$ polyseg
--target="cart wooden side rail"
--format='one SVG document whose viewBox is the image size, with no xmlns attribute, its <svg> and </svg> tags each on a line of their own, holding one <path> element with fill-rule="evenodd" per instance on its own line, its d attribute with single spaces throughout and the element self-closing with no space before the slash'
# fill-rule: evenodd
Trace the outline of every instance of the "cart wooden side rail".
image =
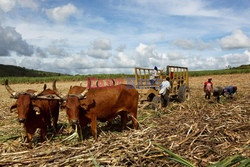
<svg viewBox="0 0 250 167">
<path fill-rule="evenodd" d="M 160 86 L 156 84 L 158 84 L 157 80 L 158 78 L 158 81 L 164 79 L 162 77 L 163 70 L 157 70 L 158 76 L 159 76 L 156 80 L 155 84 L 153 85 L 151 85 L 150 80 L 150 75 L 153 73 L 154 69 L 145 68 L 135 67 L 135 87 L 137 88 L 141 88 L 143 87 L 148 88 L 152 88 L 156 86 Z"/>
</svg>

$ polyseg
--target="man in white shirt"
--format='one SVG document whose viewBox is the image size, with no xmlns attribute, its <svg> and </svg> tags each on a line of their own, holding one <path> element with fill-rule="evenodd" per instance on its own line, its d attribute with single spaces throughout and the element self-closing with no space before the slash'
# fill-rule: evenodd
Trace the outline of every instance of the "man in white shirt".
<svg viewBox="0 0 250 167">
<path fill-rule="evenodd" d="M 163 81 L 160 86 L 160 90 L 159 93 L 161 96 L 161 107 L 166 107 L 168 105 L 169 101 L 169 91 L 171 87 L 170 82 L 169 83 L 170 78 L 168 77 L 167 76 L 166 81 Z"/>
<path fill-rule="evenodd" d="M 155 66 L 153 71 L 152 72 L 150 76 L 150 81 L 151 85 L 154 85 L 155 83 L 155 81 L 158 76 L 158 68 Z"/>
</svg>

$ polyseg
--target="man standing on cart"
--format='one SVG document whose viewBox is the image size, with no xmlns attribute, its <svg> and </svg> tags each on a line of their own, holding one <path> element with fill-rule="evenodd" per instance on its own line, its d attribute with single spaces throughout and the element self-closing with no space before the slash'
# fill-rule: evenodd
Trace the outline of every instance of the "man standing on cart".
<svg viewBox="0 0 250 167">
<path fill-rule="evenodd" d="M 158 68 L 155 66 L 153 71 L 150 76 L 150 81 L 151 85 L 154 85 L 156 80 L 159 76 L 158 75 Z"/>
</svg>

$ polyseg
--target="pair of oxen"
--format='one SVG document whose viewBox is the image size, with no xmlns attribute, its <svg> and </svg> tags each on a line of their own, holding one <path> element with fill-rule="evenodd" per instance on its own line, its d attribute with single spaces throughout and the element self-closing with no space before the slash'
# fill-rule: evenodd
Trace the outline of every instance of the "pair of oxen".
<svg viewBox="0 0 250 167">
<path fill-rule="evenodd" d="M 56 132 L 60 106 L 66 109 L 68 120 L 72 127 L 80 126 L 81 130 L 89 124 L 90 124 L 92 134 L 97 141 L 97 120 L 111 122 L 112 119 L 119 115 L 121 116 L 121 125 L 123 130 L 125 128 L 128 120 L 128 114 L 130 115 L 134 129 L 138 129 L 137 114 L 137 110 L 139 94 L 133 86 L 124 84 L 103 87 L 99 87 L 87 89 L 86 87 L 78 86 L 70 87 L 67 95 L 63 95 L 56 89 L 56 81 L 53 82 L 53 89 L 47 89 L 45 84 L 42 92 L 38 93 L 34 90 L 30 89 L 24 92 L 15 92 L 8 84 L 8 80 L 5 81 L 5 86 L 7 90 L 11 95 L 11 97 L 17 99 L 14 105 L 10 106 L 10 111 L 16 108 L 18 115 L 18 121 L 24 124 L 24 128 L 26 132 L 28 145 L 31 148 L 32 135 L 33 136 L 37 128 L 41 128 L 41 139 L 42 141 L 46 140 L 47 127 L 51 127 L 51 119 L 53 123 L 52 126 L 56 134 Z"/>
</svg>

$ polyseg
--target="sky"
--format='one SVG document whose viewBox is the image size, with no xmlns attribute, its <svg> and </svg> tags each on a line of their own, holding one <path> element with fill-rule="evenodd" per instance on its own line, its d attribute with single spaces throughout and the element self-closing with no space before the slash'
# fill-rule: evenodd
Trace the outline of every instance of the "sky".
<svg viewBox="0 0 250 167">
<path fill-rule="evenodd" d="M 13 65 L 24 67 L 30 69 L 76 75 L 77 74 L 122 73 L 132 74 L 135 67 L 153 68 L 156 66 L 161 69 L 169 65 L 185 66 L 192 70 L 207 70 L 224 69 L 250 63 L 250 1 L 246 0 L 0 0 L 0 64 Z"/>
</svg>

